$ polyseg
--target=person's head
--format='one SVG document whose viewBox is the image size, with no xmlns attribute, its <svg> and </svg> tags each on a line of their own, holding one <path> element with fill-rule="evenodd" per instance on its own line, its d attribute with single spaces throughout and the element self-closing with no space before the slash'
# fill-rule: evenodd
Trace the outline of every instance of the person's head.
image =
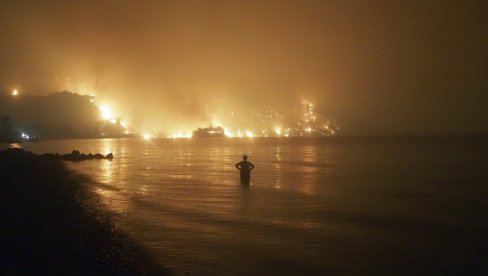
<svg viewBox="0 0 488 276">
<path fill-rule="evenodd" d="M 243 155 L 242 157 L 244 161 L 247 161 L 248 157 L 247 155 Z"/>
</svg>

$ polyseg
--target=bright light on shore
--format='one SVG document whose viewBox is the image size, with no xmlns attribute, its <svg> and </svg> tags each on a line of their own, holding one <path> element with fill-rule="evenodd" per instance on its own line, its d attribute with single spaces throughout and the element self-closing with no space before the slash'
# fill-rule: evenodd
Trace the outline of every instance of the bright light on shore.
<svg viewBox="0 0 488 276">
<path fill-rule="evenodd" d="M 234 135 L 229 129 L 225 128 L 224 129 L 224 134 L 226 137 L 230 137 L 229 138 L 234 136 Z"/>
<path fill-rule="evenodd" d="M 179 133 L 175 133 L 168 136 L 168 138 L 176 139 L 181 138 L 192 138 L 192 133 L 188 133 L 178 132 Z"/>
<path fill-rule="evenodd" d="M 17 96 L 18 94 L 18 90 L 16 89 L 14 89 L 12 93 L 12 96 Z"/>
<path fill-rule="evenodd" d="M 113 118 L 114 117 L 113 114 L 112 110 L 106 105 L 100 105 L 99 107 L 101 114 L 102 118 L 106 120 L 109 120 Z"/>
<path fill-rule="evenodd" d="M 276 127 L 275 130 L 275 132 L 277 136 L 281 136 L 282 132 L 282 129 L 280 127 Z"/>
<path fill-rule="evenodd" d="M 141 136 L 146 140 L 149 140 L 153 138 L 151 134 L 146 133 Z"/>
<path fill-rule="evenodd" d="M 245 136 L 251 138 L 255 137 L 254 136 L 253 132 L 249 130 L 246 130 L 245 132 Z"/>
</svg>

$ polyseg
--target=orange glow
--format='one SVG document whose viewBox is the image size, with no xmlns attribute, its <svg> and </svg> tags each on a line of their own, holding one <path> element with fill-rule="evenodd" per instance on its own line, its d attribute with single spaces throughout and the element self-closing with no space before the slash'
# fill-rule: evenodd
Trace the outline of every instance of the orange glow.
<svg viewBox="0 0 488 276">
<path fill-rule="evenodd" d="M 101 114 L 102 118 L 106 120 L 109 120 L 113 118 L 113 113 L 110 107 L 106 105 L 100 105 L 99 107 Z"/>
<path fill-rule="evenodd" d="M 282 129 L 280 127 L 276 127 L 275 130 L 275 132 L 277 136 L 281 136 L 282 132 Z"/>
<path fill-rule="evenodd" d="M 328 136 L 334 135 L 339 128 L 334 123 L 319 116 L 314 112 L 315 104 L 303 98 L 296 106 L 300 108 L 269 109 L 265 109 L 261 112 L 254 112 L 250 114 L 244 114 L 232 111 L 223 113 L 221 107 L 217 106 L 213 106 L 206 111 L 203 115 L 207 114 L 210 119 L 210 123 L 197 126 L 193 124 L 181 124 L 182 128 L 173 129 L 167 133 L 164 137 L 173 139 L 184 138 L 192 138 L 194 132 L 200 129 L 207 130 L 209 136 L 219 136 L 213 132 L 212 128 L 220 128 L 221 136 L 237 138 L 274 137 Z M 129 134 L 129 126 L 127 122 L 127 118 L 122 119 L 118 117 L 109 105 L 105 104 L 98 104 L 94 95 L 90 100 L 100 109 L 100 115 L 102 119 L 113 124 L 118 124 L 124 128 L 124 133 Z M 143 120 L 136 123 L 132 122 L 130 127 L 132 132 L 143 129 L 140 133 L 144 133 L 149 130 L 153 133 L 159 129 L 167 127 L 167 124 L 153 124 L 149 127 Z M 245 128 L 241 128 L 241 124 L 245 124 Z M 146 135 L 147 139 L 153 138 Z"/>
<path fill-rule="evenodd" d="M 229 129 L 225 128 L 224 129 L 224 134 L 225 136 L 230 138 L 235 136 L 233 134 Z"/>
<path fill-rule="evenodd" d="M 172 134 L 168 136 L 168 138 L 177 139 L 182 138 L 186 138 L 188 139 L 192 137 L 192 134 L 190 133 L 178 132 L 173 134 Z"/>
</svg>

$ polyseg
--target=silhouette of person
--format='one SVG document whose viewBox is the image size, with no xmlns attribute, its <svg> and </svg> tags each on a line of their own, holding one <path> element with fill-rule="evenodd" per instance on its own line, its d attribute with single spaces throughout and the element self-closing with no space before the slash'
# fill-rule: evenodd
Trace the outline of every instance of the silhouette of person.
<svg viewBox="0 0 488 276">
<path fill-rule="evenodd" d="M 255 167 L 255 165 L 248 161 L 247 160 L 247 155 L 243 155 L 242 158 L 243 160 L 235 164 L 235 166 L 240 172 L 240 177 L 241 183 L 245 184 L 249 184 L 250 180 L 250 173 Z"/>
</svg>

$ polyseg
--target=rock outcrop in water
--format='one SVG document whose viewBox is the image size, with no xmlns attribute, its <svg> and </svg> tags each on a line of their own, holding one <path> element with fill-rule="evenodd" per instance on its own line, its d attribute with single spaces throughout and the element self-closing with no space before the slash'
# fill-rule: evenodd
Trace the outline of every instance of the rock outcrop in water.
<svg viewBox="0 0 488 276">
<path fill-rule="evenodd" d="M 72 153 L 64 154 L 61 155 L 56 153 L 57 154 L 44 154 L 41 156 L 59 159 L 61 160 L 74 161 L 97 160 L 112 160 L 114 156 L 110 153 L 106 155 L 105 156 L 99 153 L 93 154 L 91 153 L 87 154 L 81 153 L 77 150 L 73 150 Z"/>
</svg>

